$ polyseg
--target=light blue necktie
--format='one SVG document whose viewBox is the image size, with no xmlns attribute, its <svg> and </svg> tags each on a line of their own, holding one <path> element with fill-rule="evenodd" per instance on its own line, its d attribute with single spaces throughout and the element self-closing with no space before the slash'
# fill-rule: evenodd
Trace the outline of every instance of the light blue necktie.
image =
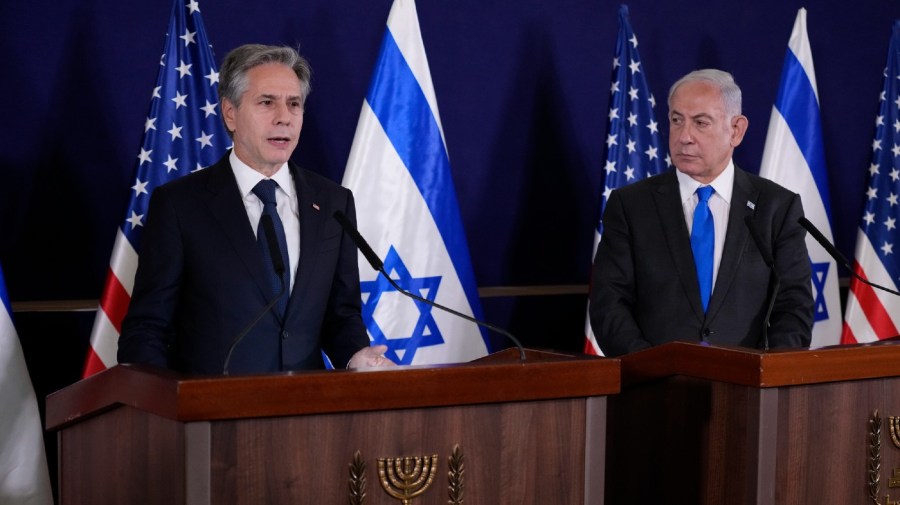
<svg viewBox="0 0 900 505">
<path fill-rule="evenodd" d="M 707 309 L 712 288 L 715 237 L 713 216 L 710 211 L 708 202 L 714 191 L 713 186 L 703 186 L 696 190 L 699 200 L 694 212 L 691 239 L 691 245 L 696 266 L 702 304 L 705 313 Z"/>
<path fill-rule="evenodd" d="M 257 241 L 262 253 L 266 270 L 269 274 L 274 295 L 279 293 L 284 285 L 284 293 L 276 307 L 278 308 L 279 314 L 283 315 L 287 305 L 288 294 L 290 289 L 290 273 L 287 244 L 283 225 L 277 211 L 276 196 L 275 196 L 278 185 L 274 180 L 263 179 L 251 191 L 263 202 L 263 215 L 268 215 L 272 218 L 277 242 L 282 256 L 285 267 L 284 274 L 280 279 L 274 268 L 271 257 L 263 226 L 259 225 L 257 231 Z"/>
</svg>

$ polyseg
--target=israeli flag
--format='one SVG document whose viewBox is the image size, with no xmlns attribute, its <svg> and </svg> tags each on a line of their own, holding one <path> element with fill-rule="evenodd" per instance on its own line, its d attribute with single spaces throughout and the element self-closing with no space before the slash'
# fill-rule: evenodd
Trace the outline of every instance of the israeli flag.
<svg viewBox="0 0 900 505">
<path fill-rule="evenodd" d="M 395 0 L 388 18 L 387 27 L 374 73 L 361 113 L 342 184 L 353 191 L 356 199 L 359 230 L 385 262 L 385 271 L 405 290 L 473 317 L 481 319 L 481 309 L 450 170 L 450 165 L 414 0 Z M 388 345 L 386 356 L 400 365 L 464 362 L 486 355 L 490 349 L 487 335 L 477 325 L 398 293 L 360 254 L 359 260 L 364 320 L 373 344 Z"/>
<path fill-rule="evenodd" d="M 42 426 L 36 400 L 17 333 L 13 325 L 11 308 L 2 272 L 0 268 L 0 406 L 0 484 L 0 503 L 7 505 L 53 505 L 53 499 L 44 447 Z"/>
<path fill-rule="evenodd" d="M 806 26 L 806 10 L 802 7 L 798 12 L 789 42 L 777 98 L 771 116 L 760 172 L 761 175 L 801 195 L 805 216 L 833 243 L 830 221 L 831 212 L 815 74 Z M 814 323 L 812 341 L 812 347 L 839 344 L 842 325 L 837 264 L 811 236 L 806 237 L 812 269 L 812 289 L 815 301 Z"/>
</svg>

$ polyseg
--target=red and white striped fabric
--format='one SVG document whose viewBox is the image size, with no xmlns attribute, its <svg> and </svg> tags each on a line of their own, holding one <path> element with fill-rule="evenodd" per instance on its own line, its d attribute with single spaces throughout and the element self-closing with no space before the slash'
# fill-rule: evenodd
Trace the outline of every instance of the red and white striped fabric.
<svg viewBox="0 0 900 505">
<path fill-rule="evenodd" d="M 121 324 L 129 305 L 139 256 L 120 229 L 116 239 L 103 291 L 91 335 L 90 345 L 82 376 L 87 377 L 116 364 L 117 343 L 121 328 Z"/>
<path fill-rule="evenodd" d="M 117 233 L 109 269 L 95 320 L 83 374 L 84 378 L 116 364 L 117 345 L 122 323 L 130 302 L 143 229 L 152 190 L 160 185 L 215 163 L 232 145 L 218 113 L 218 75 L 210 46 L 203 27 L 198 3 L 194 0 L 187 4 L 182 0 L 175 0 L 167 32 L 166 42 L 156 85 L 153 91 L 143 139 L 135 172 L 136 177 L 125 221 Z"/>
<path fill-rule="evenodd" d="M 854 278 L 851 282 L 848 296 L 841 343 L 846 344 L 870 342 L 897 336 L 900 325 L 900 297 L 872 287 Z M 896 290 L 897 288 L 868 237 L 864 232 L 859 231 L 857 240 L 856 255 L 853 267 L 857 274 L 873 283 Z"/>
<path fill-rule="evenodd" d="M 661 143 L 654 112 L 655 102 L 647 84 L 638 50 L 638 40 L 631 27 L 627 5 L 621 5 L 618 12 L 619 22 L 616 51 L 612 71 L 607 133 L 604 152 L 604 187 L 601 199 L 601 216 L 612 190 L 660 173 L 666 169 L 670 159 Z M 584 354 L 603 355 L 590 325 L 589 313 L 585 323 Z M 595 231 L 592 259 L 596 252 L 603 230 L 602 218 Z"/>
<path fill-rule="evenodd" d="M 879 112 L 876 118 L 876 131 L 872 147 L 873 151 L 872 162 L 868 168 L 868 182 L 866 192 L 866 204 L 857 237 L 854 268 L 859 275 L 874 283 L 896 291 L 900 272 L 900 206 L 897 199 L 900 194 L 900 21 L 895 21 L 893 26 Z M 841 343 L 869 342 L 897 336 L 900 325 L 900 297 L 874 288 L 854 278 L 851 283 L 847 301 Z M 896 244 L 898 251 L 892 250 Z"/>
</svg>

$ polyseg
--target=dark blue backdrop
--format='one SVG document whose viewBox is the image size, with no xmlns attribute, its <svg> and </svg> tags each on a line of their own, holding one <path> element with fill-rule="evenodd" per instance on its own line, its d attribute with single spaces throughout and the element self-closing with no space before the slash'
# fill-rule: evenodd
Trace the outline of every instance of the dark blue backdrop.
<svg viewBox="0 0 900 505">
<path fill-rule="evenodd" d="M 617 29 L 617 2 L 580 0 L 419 0 L 419 14 L 477 281 L 480 286 L 585 285 L 588 281 L 593 228 L 597 222 L 610 73 Z M 6 57 L 0 88 L 5 119 L 0 123 L 0 254 L 13 302 L 99 298 L 117 226 L 122 223 L 150 94 L 155 81 L 171 5 L 169 1 L 38 0 L 0 3 L 0 49 Z M 313 65 L 314 81 L 296 161 L 340 181 L 392 0 L 200 1 L 203 20 L 218 58 L 237 45 L 252 42 L 298 45 Z M 645 73 L 658 102 L 657 115 L 663 125 L 668 84 L 690 69 L 713 66 L 732 71 L 743 88 L 750 130 L 735 159 L 746 169 L 757 170 L 791 28 L 801 2 L 793 0 L 637 1 L 630 3 L 632 24 L 640 41 Z M 851 257 L 859 218 L 891 23 L 900 16 L 900 2 L 889 0 L 854 2 L 825 0 L 807 2 L 809 32 L 818 80 L 836 240 L 840 249 Z M 584 295 L 485 299 L 485 317 L 518 333 L 527 344 L 579 350 L 585 305 Z M 78 368 L 93 314 L 79 316 L 19 314 L 19 326 L 33 369 L 36 350 L 54 343 L 72 351 L 64 358 Z"/>
</svg>

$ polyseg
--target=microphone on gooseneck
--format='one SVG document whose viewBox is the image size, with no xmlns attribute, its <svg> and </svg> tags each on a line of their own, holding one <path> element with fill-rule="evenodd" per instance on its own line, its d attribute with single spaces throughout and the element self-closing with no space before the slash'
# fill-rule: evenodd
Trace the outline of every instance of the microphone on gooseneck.
<svg viewBox="0 0 900 505">
<path fill-rule="evenodd" d="M 769 350 L 768 331 L 770 318 L 776 297 L 780 288 L 780 278 L 775 268 L 774 259 L 770 250 L 766 247 L 762 238 L 751 216 L 747 215 L 744 220 L 752 238 L 762 256 L 763 260 L 769 268 L 773 279 L 773 288 L 768 295 L 768 301 L 767 308 L 763 323 L 763 336 L 764 350 Z"/>
<path fill-rule="evenodd" d="M 285 293 L 286 289 L 283 274 L 285 270 L 285 266 L 280 248 L 276 238 L 273 221 L 271 215 L 263 214 L 260 219 L 259 226 L 263 227 L 267 241 L 271 259 L 275 271 L 281 281 L 279 293 L 273 299 L 269 301 L 251 322 L 239 333 L 233 339 L 225 359 L 223 367 L 223 375 L 229 375 L 229 366 L 231 358 L 236 347 L 240 342 L 249 332 L 279 301 Z"/>
<path fill-rule="evenodd" d="M 526 362 L 526 356 L 524 348 L 517 338 L 507 331 L 488 323 L 479 320 L 409 292 L 400 287 L 385 271 L 383 262 L 376 254 L 343 212 L 336 210 L 333 215 L 353 242 L 370 264 L 374 270 L 381 273 L 395 289 L 406 296 L 442 310 L 505 336 L 515 345 L 519 352 L 520 362 Z"/>
<path fill-rule="evenodd" d="M 824 235 L 808 220 L 804 217 L 799 217 L 798 222 L 829 254 L 833 258 L 840 264 L 847 268 L 853 277 L 866 284 L 873 287 L 895 295 L 900 296 L 900 292 L 871 282 L 859 275 L 855 270 L 850 263 Z"/>
</svg>

